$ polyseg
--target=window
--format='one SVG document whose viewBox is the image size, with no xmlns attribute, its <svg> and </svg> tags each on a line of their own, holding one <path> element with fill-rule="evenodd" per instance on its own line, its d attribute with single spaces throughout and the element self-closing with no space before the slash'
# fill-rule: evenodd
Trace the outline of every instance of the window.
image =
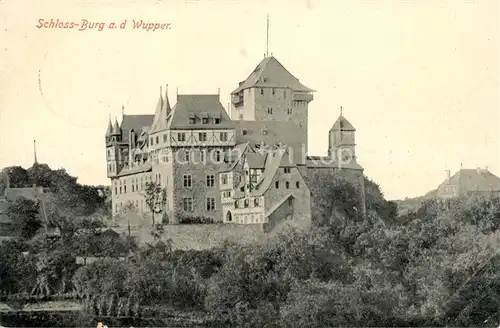
<svg viewBox="0 0 500 328">
<path fill-rule="evenodd" d="M 260 94 L 263 95 L 264 93 L 264 91 L 261 87 L 260 92 Z"/>
<path fill-rule="evenodd" d="M 153 141 L 153 137 L 151 137 L 150 140 L 150 144 L 153 145 L 154 144 Z"/>
<path fill-rule="evenodd" d="M 127 185 L 124 185 L 123 188 L 123 193 L 126 194 L 127 192 Z"/>
<path fill-rule="evenodd" d="M 275 188 L 278 189 L 279 189 L 279 181 L 275 181 Z"/>
<path fill-rule="evenodd" d="M 287 112 L 290 116 L 292 113 L 292 108 L 288 108 L 287 111 Z"/>
<path fill-rule="evenodd" d="M 189 161 L 190 159 L 190 151 L 186 150 L 184 154 L 184 159 L 185 161 Z"/>
<path fill-rule="evenodd" d="M 202 142 L 206 142 L 207 140 L 207 133 L 205 132 L 200 132 L 199 135 L 199 141 Z"/>
<path fill-rule="evenodd" d="M 201 163 L 204 163 L 205 161 L 205 156 L 206 158 L 205 154 L 206 150 L 205 149 L 201 149 L 200 152 L 200 159 Z"/>
<path fill-rule="evenodd" d="M 224 191 L 223 194 L 223 198 L 230 198 L 231 196 L 231 191 Z"/>
<path fill-rule="evenodd" d="M 275 89 L 273 88 L 272 90 L 272 94 L 275 95 Z"/>
<path fill-rule="evenodd" d="M 195 124 L 196 123 L 196 119 L 194 118 L 189 118 L 189 124 Z"/>
<path fill-rule="evenodd" d="M 167 134 L 163 134 L 163 142 L 166 143 L 168 139 L 168 135 Z"/>
<path fill-rule="evenodd" d="M 135 187 L 133 183 L 132 185 L 132 192 L 136 191 L 135 190 Z"/>
<path fill-rule="evenodd" d="M 268 114 L 273 114 L 273 108 L 272 107 L 268 107 L 267 110 Z"/>
<path fill-rule="evenodd" d="M 213 175 L 207 175 L 206 178 L 206 183 L 207 187 L 214 187 L 215 181 L 215 176 Z"/>
<path fill-rule="evenodd" d="M 215 160 L 215 162 L 220 162 L 221 160 L 221 154 L 220 150 L 214 150 Z"/>
<path fill-rule="evenodd" d="M 239 119 L 242 120 L 243 120 L 243 114 L 239 114 Z"/>
<path fill-rule="evenodd" d="M 228 181 L 228 177 L 227 174 L 222 174 L 221 177 L 221 183 L 222 185 L 226 185 Z"/>
<path fill-rule="evenodd" d="M 215 197 L 207 197 L 207 201 L 206 205 L 207 211 L 214 211 L 216 209 L 215 202 Z"/>
<path fill-rule="evenodd" d="M 255 198 L 254 201 L 254 207 L 258 207 L 259 205 L 259 198 Z"/>
<path fill-rule="evenodd" d="M 156 136 L 156 144 L 159 144 L 159 136 Z"/>
<path fill-rule="evenodd" d="M 287 180 L 285 183 L 286 189 L 289 189 L 289 183 Z"/>
<path fill-rule="evenodd" d="M 228 141 L 228 133 L 226 132 L 221 132 L 220 135 L 220 141 Z"/>
<path fill-rule="evenodd" d="M 202 118 L 202 124 L 208 124 L 208 120 L 209 122 L 208 118 Z"/>
<path fill-rule="evenodd" d="M 182 142 L 186 141 L 186 137 L 185 133 L 177 133 L 177 137 L 178 141 L 182 141 Z"/>
<path fill-rule="evenodd" d="M 183 207 L 184 211 L 193 211 L 193 201 L 191 197 L 186 197 L 184 198 L 183 199 Z"/>
<path fill-rule="evenodd" d="M 237 199 L 234 203 L 235 208 L 239 208 L 239 202 Z"/>
<path fill-rule="evenodd" d="M 246 199 L 244 201 L 244 208 L 248 208 L 249 206 L 249 201 L 250 200 Z"/>
<path fill-rule="evenodd" d="M 220 124 L 220 118 L 215 118 L 214 121 L 215 124 Z"/>
<path fill-rule="evenodd" d="M 289 198 L 288 199 L 288 204 L 289 206 L 293 206 L 293 198 L 291 197 Z"/>
<path fill-rule="evenodd" d="M 247 135 L 248 131 L 245 129 L 242 130 L 242 135 Z"/>
<path fill-rule="evenodd" d="M 285 167 L 284 169 L 284 173 L 287 174 L 289 174 L 291 171 L 290 167 Z"/>
<path fill-rule="evenodd" d="M 296 188 L 300 188 L 300 184 L 297 180 L 296 184 Z"/>
<path fill-rule="evenodd" d="M 184 175 L 183 178 L 183 186 L 186 187 L 191 187 L 192 185 L 192 180 L 191 175 Z"/>
</svg>

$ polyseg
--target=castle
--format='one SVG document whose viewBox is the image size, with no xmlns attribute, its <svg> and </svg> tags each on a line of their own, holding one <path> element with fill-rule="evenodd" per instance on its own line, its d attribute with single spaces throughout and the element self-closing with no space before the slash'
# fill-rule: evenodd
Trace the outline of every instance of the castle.
<svg viewBox="0 0 500 328">
<path fill-rule="evenodd" d="M 161 89 L 154 115 L 122 115 L 121 123 L 109 121 L 105 137 L 106 145 L 107 176 L 111 179 L 113 216 L 119 215 L 126 204 L 132 204 L 138 212 L 147 217 L 156 215 L 159 221 L 165 214 L 170 224 L 183 223 L 189 218 L 204 218 L 220 224 L 263 225 L 270 229 L 280 221 L 294 221 L 308 224 L 311 219 L 311 208 L 314 198 L 307 185 L 314 175 L 322 175 L 327 179 L 337 172 L 354 183 L 360 193 L 364 211 L 364 182 L 363 169 L 357 162 L 355 151 L 355 129 L 341 113 L 329 132 L 328 156 L 307 156 L 308 130 L 308 107 L 313 98 L 313 90 L 305 86 L 295 77 L 273 56 L 266 56 L 246 79 L 231 94 L 231 104 L 227 111 L 220 102 L 219 95 L 200 95 L 178 94 L 175 105 L 171 106 L 167 93 L 163 96 Z M 160 208 L 155 208 L 147 204 L 144 192 L 146 182 L 156 182 L 164 191 L 165 199 Z"/>
</svg>

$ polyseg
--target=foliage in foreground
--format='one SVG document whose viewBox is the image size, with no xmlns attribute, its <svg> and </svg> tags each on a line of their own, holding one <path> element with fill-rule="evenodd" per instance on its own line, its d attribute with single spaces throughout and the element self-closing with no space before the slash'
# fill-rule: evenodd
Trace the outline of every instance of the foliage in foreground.
<svg viewBox="0 0 500 328">
<path fill-rule="evenodd" d="M 168 242 L 162 241 L 138 249 L 134 246 L 100 254 L 108 258 L 77 268 L 71 258 L 76 246 L 81 255 L 98 251 L 76 245 L 104 244 L 105 240 L 96 241 L 99 229 L 86 228 L 86 239 L 77 239 L 78 233 L 51 243 L 43 241 L 10 243 L 0 249 L 0 290 L 11 293 L 36 288 L 39 293 L 71 291 L 84 302 L 87 313 L 100 316 L 140 316 L 153 307 L 204 311 L 221 326 L 250 327 L 389 326 L 497 326 L 499 321 L 500 299 L 500 258 L 497 254 L 500 219 L 500 199 L 453 200 L 446 202 L 428 201 L 410 217 L 396 217 L 393 204 L 385 201 L 376 183 L 367 188 L 367 214 L 363 217 L 358 214 L 355 192 L 346 182 L 318 181 L 319 200 L 315 204 L 315 225 L 307 232 L 288 231 L 267 246 L 243 247 L 229 244 L 220 249 L 200 251 L 173 251 Z M 21 253 L 30 250 L 28 257 Z"/>
</svg>

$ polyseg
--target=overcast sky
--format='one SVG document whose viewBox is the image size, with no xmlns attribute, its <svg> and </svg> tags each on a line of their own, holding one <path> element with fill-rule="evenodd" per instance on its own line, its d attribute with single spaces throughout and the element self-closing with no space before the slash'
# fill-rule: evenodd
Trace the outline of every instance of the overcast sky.
<svg viewBox="0 0 500 328">
<path fill-rule="evenodd" d="M 445 170 L 457 171 L 463 162 L 464 168 L 488 167 L 494 173 L 500 176 L 499 53 L 499 7 L 496 1 L 314 1 L 170 1 L 148 2 L 107 1 L 79 4 L 57 1 L 4 1 L 0 2 L 0 72 L 0 167 L 12 165 L 32 166 L 33 158 L 33 139 L 37 140 L 38 159 L 54 168 L 64 167 L 83 184 L 107 184 L 105 158 L 104 137 L 109 115 L 120 117 L 122 103 L 126 114 L 153 114 L 161 85 L 169 84 L 170 103 L 175 103 L 176 88 L 181 93 L 216 93 L 220 87 L 222 105 L 227 106 L 229 94 L 261 61 L 266 50 L 266 13 L 270 15 L 269 51 L 305 85 L 318 91 L 309 107 L 309 147 L 311 155 L 325 155 L 328 147 L 328 131 L 338 116 L 342 105 L 344 115 L 357 129 L 357 154 L 367 176 L 378 182 L 389 199 L 418 196 L 436 187 L 445 179 Z M 125 30 L 38 29 L 38 19 L 80 22 L 84 19 L 93 22 L 128 22 Z M 152 32 L 132 30 L 132 19 L 171 24 L 171 29 Z"/>
</svg>

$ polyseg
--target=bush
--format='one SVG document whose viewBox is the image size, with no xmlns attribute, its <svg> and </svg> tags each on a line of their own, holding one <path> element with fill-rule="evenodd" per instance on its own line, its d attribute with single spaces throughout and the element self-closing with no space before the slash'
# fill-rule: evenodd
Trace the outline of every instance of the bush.
<svg viewBox="0 0 500 328">
<path fill-rule="evenodd" d="M 196 216 L 190 217 L 192 216 L 181 216 L 178 220 L 179 224 L 211 224 L 215 223 L 213 219 L 210 217 Z"/>
</svg>

